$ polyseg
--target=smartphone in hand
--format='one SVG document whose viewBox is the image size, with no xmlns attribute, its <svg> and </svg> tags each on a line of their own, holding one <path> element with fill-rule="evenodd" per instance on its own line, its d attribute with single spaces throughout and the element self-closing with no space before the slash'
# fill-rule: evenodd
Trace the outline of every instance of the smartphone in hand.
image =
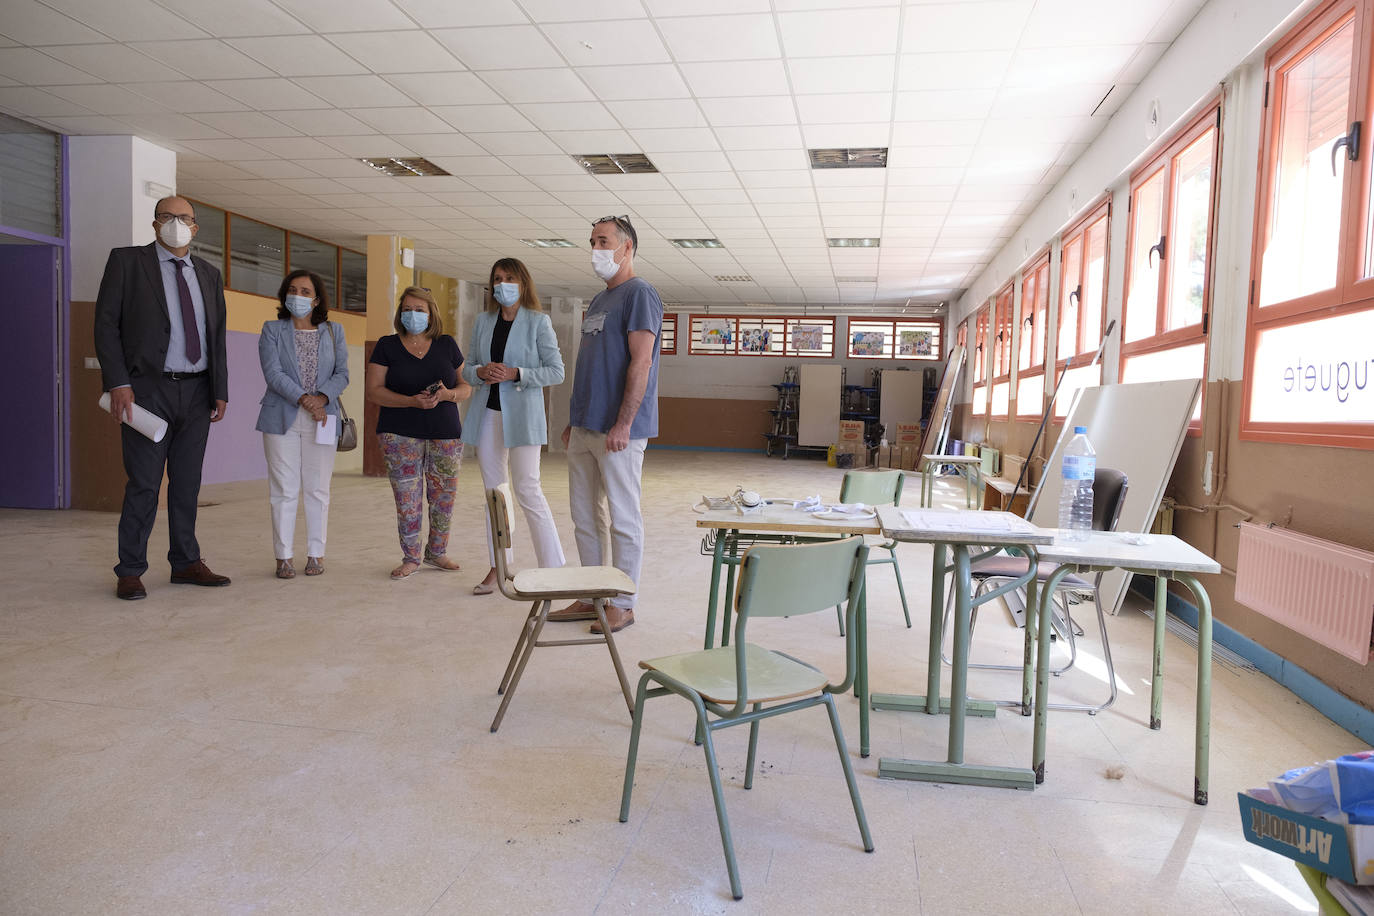
<svg viewBox="0 0 1374 916">
<path fill-rule="evenodd" d="M 425 389 L 424 393 L 430 395 L 436 394 L 442 385 L 442 381 L 436 381 Z"/>
</svg>

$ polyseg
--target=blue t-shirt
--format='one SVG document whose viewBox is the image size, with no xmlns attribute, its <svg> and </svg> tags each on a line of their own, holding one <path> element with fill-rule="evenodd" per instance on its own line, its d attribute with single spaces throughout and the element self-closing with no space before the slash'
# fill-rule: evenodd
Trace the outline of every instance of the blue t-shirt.
<svg viewBox="0 0 1374 916">
<path fill-rule="evenodd" d="M 661 299 L 652 285 L 637 276 L 614 288 L 602 291 L 593 298 L 584 317 L 570 405 L 570 423 L 574 426 L 605 433 L 615 424 L 624 395 L 625 381 L 630 362 L 628 334 L 632 331 L 648 331 L 654 334 L 652 357 L 644 395 L 631 426 L 630 439 L 647 439 L 658 435 L 657 384 L 663 310 Z"/>
</svg>

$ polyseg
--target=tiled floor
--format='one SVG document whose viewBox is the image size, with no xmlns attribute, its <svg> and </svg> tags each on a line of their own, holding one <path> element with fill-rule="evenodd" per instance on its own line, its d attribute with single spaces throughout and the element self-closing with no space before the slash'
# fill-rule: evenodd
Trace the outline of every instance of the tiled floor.
<svg viewBox="0 0 1374 916">
<path fill-rule="evenodd" d="M 488 732 L 500 677 L 526 609 L 500 597 L 469 594 L 486 567 L 477 471 L 470 462 L 462 476 L 452 552 L 465 568 L 390 582 L 386 573 L 398 560 L 390 491 L 384 479 L 336 478 L 326 576 L 273 579 L 265 482 L 206 487 L 199 531 L 209 565 L 234 577 L 232 588 L 212 590 L 166 584 L 164 527 L 155 532 L 148 600 L 126 604 L 113 598 L 114 515 L 0 510 L 0 910 L 4 913 L 816 913 L 1280 913 L 1317 911 L 1290 862 L 1242 841 L 1234 794 L 1289 767 L 1355 750 L 1359 741 L 1262 676 L 1217 665 L 1213 688 L 1211 805 L 1191 805 L 1195 652 L 1169 635 L 1164 730 L 1147 729 L 1150 623 L 1135 602 L 1109 623 L 1123 694 L 1112 711 L 1051 715 L 1048 781 L 1033 792 L 877 780 L 878 755 L 944 759 L 946 719 L 877 711 L 871 759 L 857 757 L 857 707 L 851 696 L 839 704 L 877 849 L 864 855 L 821 710 L 766 722 L 754 790 L 741 790 L 746 730 L 723 732 L 718 745 L 746 898 L 731 901 L 701 753 L 692 743 L 688 704 L 668 698 L 650 703 L 629 824 L 616 822 L 629 720 L 603 649 L 537 650 L 499 734 Z M 645 468 L 646 561 L 637 623 L 618 638 L 626 662 L 699 646 L 709 569 L 689 507 L 703 494 L 722 495 L 740 483 L 774 496 L 837 495 L 841 473 L 814 461 L 735 454 L 649 451 Z M 929 550 L 908 544 L 899 549 L 916 627 L 903 627 L 889 568 L 875 569 L 871 586 L 872 683 L 877 691 L 924 692 Z M 1030 759 L 1030 720 L 1009 711 L 967 722 L 967 760 L 1024 767 Z M 833 614 L 769 622 L 753 634 L 832 667 L 841 662 Z M 986 610 L 975 641 L 979 656 L 1019 659 L 1018 635 L 999 610 Z M 573 558 L 563 461 L 545 459 L 546 490 Z M 985 697 L 1016 694 L 1018 675 L 974 671 L 969 691 Z M 1055 681 L 1056 696 L 1091 698 L 1105 685 L 1074 671 Z M 1082 652 L 1093 655 L 1093 624 Z"/>
</svg>

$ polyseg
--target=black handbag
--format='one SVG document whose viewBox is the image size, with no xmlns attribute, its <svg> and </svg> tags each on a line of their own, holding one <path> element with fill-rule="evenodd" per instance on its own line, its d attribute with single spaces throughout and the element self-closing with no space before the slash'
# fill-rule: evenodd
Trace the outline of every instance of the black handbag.
<svg viewBox="0 0 1374 916">
<path fill-rule="evenodd" d="M 344 407 L 340 396 L 338 400 L 339 420 L 339 435 L 337 443 L 337 451 L 342 452 L 350 451 L 356 448 L 358 443 L 357 429 L 355 420 L 349 417 Z M 332 330 L 335 326 L 331 322 L 331 334 L 338 333 Z"/>
</svg>

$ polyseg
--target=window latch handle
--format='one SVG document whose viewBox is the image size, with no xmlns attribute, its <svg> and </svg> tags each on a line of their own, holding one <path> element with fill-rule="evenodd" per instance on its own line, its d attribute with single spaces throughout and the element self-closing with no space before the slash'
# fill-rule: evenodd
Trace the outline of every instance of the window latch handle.
<svg viewBox="0 0 1374 916">
<path fill-rule="evenodd" d="M 1076 307 L 1081 299 L 1082 284 L 1081 284 L 1074 289 L 1074 290 L 1070 292 L 1069 297 L 1070 300 Z"/>
<path fill-rule="evenodd" d="M 1166 258 L 1166 243 L 1167 235 L 1161 235 L 1159 242 L 1150 248 L 1147 254 L 1147 261 L 1152 268 L 1154 266 L 1153 257 L 1157 253 L 1161 262 Z"/>
<path fill-rule="evenodd" d="M 1337 139 L 1331 147 L 1331 162 L 1333 178 L 1337 173 L 1336 169 L 1337 155 L 1342 148 L 1346 150 L 1347 161 L 1353 162 L 1359 160 L 1359 152 L 1362 122 L 1356 121 L 1351 124 L 1350 132 L 1346 135 Z"/>
</svg>

